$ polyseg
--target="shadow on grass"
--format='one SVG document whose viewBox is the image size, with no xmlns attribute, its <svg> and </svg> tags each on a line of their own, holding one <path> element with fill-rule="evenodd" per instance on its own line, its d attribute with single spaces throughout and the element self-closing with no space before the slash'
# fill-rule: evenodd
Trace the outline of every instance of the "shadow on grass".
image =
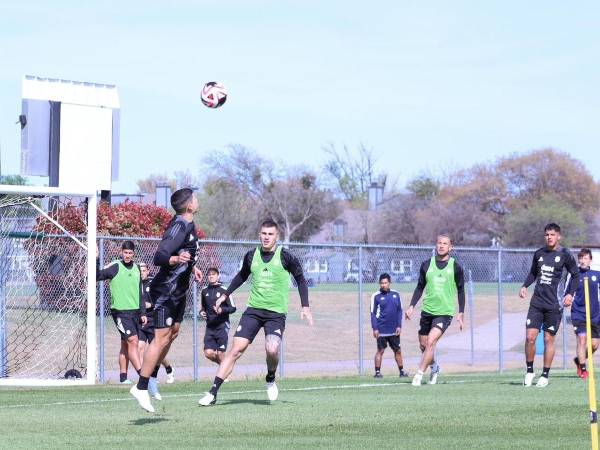
<svg viewBox="0 0 600 450">
<path fill-rule="evenodd" d="M 247 404 L 262 405 L 269 406 L 273 403 L 269 400 L 247 399 L 236 399 L 230 400 L 219 401 L 219 405 L 228 405 L 243 404 Z M 287 401 L 283 401 L 279 400 L 275 403 L 291 404 L 294 402 Z"/>
<path fill-rule="evenodd" d="M 147 418 L 142 418 L 130 421 L 130 425 L 142 426 L 147 425 L 153 425 L 162 422 L 167 422 L 169 419 L 162 417 L 145 417 Z"/>
</svg>

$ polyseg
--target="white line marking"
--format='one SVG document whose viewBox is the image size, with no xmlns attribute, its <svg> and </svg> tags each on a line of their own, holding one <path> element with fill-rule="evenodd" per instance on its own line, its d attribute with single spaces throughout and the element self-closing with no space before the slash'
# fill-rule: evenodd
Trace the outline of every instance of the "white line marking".
<svg viewBox="0 0 600 450">
<path fill-rule="evenodd" d="M 343 385 L 319 386 L 295 388 L 288 388 L 280 389 L 281 392 L 305 392 L 323 390 L 351 389 L 356 388 L 360 389 L 364 388 L 398 386 L 411 386 L 411 383 L 367 383 Z M 6 409 L 11 409 L 31 407 L 56 406 L 72 405 L 95 404 L 129 401 L 136 400 L 129 396 L 128 398 L 101 399 L 76 401 L 70 402 L 62 402 L 40 403 L 8 405 L 0 407 L 0 411 Z M 219 393 L 219 397 L 231 395 L 238 395 L 258 393 L 266 393 L 265 389 L 256 389 L 252 390 L 232 391 Z M 448 380 L 437 384 L 441 385 L 446 384 L 480 383 L 483 381 L 479 379 L 477 380 Z M 173 398 L 197 397 L 203 393 L 195 393 L 193 394 L 181 394 L 163 395 L 164 399 Z"/>
</svg>

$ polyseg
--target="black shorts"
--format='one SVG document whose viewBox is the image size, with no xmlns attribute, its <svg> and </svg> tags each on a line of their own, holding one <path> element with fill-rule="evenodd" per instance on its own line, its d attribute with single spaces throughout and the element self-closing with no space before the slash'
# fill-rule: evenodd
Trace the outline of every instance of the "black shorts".
<svg viewBox="0 0 600 450">
<path fill-rule="evenodd" d="M 575 334 L 576 335 L 587 335 L 586 321 L 574 321 L 572 322 Z M 600 339 L 600 325 L 591 323 L 591 334 L 593 339 Z"/>
<path fill-rule="evenodd" d="M 154 331 L 154 327 L 153 312 L 148 312 L 147 316 L 147 323 L 144 325 L 139 324 L 138 328 L 138 339 L 149 344 L 151 343 L 154 338 L 155 333 Z"/>
<path fill-rule="evenodd" d="M 380 350 L 387 348 L 388 344 L 393 351 L 396 352 L 400 349 L 400 336 L 393 335 L 391 336 L 381 336 L 377 338 L 377 349 Z"/>
<path fill-rule="evenodd" d="M 429 313 L 423 311 L 421 313 L 420 324 L 420 328 L 418 334 L 422 336 L 428 336 L 432 328 L 437 328 L 441 330 L 443 334 L 447 329 L 452 322 L 453 316 L 445 315 L 433 315 Z"/>
<path fill-rule="evenodd" d="M 526 324 L 526 329 L 536 329 L 540 330 L 543 325 L 543 330 L 554 336 L 557 333 L 561 323 L 562 317 L 562 311 L 558 307 L 554 308 L 546 308 L 530 305 L 527 315 Z"/>
<path fill-rule="evenodd" d="M 154 325 L 156 329 L 169 328 L 175 323 L 180 323 L 183 321 L 187 300 L 186 296 L 182 296 L 177 299 L 170 297 L 159 297 L 154 306 Z"/>
<path fill-rule="evenodd" d="M 225 352 L 227 348 L 228 342 L 228 335 L 230 328 L 230 324 L 227 324 L 214 328 L 207 327 L 204 338 L 204 350 L 210 349 L 216 351 Z"/>
<path fill-rule="evenodd" d="M 139 327 L 140 313 L 138 312 L 126 311 L 128 312 L 122 311 L 112 310 L 111 314 L 117 328 L 120 334 L 122 340 L 126 340 L 133 336 L 137 336 Z"/>
<path fill-rule="evenodd" d="M 285 327 L 286 314 L 284 314 L 262 309 L 248 307 L 241 317 L 234 337 L 241 337 L 247 339 L 252 342 L 258 333 L 260 328 L 264 328 L 265 336 L 272 334 L 282 338 Z"/>
</svg>

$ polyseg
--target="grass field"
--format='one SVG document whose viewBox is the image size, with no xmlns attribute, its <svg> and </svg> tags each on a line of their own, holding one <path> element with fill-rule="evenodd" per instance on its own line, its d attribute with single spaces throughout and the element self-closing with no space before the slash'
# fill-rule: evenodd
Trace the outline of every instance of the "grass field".
<svg viewBox="0 0 600 450">
<path fill-rule="evenodd" d="M 451 375 L 442 376 L 438 385 L 415 388 L 407 381 L 390 376 L 378 381 L 369 378 L 347 377 L 320 379 L 281 380 L 279 401 L 269 404 L 261 381 L 235 381 L 223 386 L 217 406 L 207 408 L 197 407 L 197 400 L 208 384 L 179 383 L 162 386 L 163 402 L 154 402 L 158 412 L 153 415 L 143 412 L 129 396 L 126 386 L 98 386 L 86 388 L 42 389 L 0 389 L 0 448 L 225 448 L 302 448 L 511 449 L 549 449 L 588 448 L 590 443 L 586 384 L 569 372 L 554 371 L 547 389 L 520 386 L 522 373 Z"/>
</svg>

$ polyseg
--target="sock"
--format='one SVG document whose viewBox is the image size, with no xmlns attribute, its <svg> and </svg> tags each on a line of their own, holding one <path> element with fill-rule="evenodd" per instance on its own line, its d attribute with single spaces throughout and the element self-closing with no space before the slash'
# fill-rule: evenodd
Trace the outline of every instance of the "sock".
<svg viewBox="0 0 600 450">
<path fill-rule="evenodd" d="M 424 376 L 424 372 L 423 371 L 419 369 L 417 373 L 417 374 L 422 376 L 423 374 Z"/>
<path fill-rule="evenodd" d="M 137 368 L 136 371 L 138 375 L 138 377 L 141 373 L 141 368 L 138 370 Z"/>
<path fill-rule="evenodd" d="M 576 357 L 575 356 L 574 361 L 576 365 L 576 366 L 580 367 L 580 364 L 579 359 L 580 358 Z"/>
<path fill-rule="evenodd" d="M 380 373 L 380 367 L 375 367 L 375 373 Z"/>
<path fill-rule="evenodd" d="M 169 365 L 165 367 L 166 373 L 169 374 L 173 372 L 173 369 L 171 365 Z"/>
<path fill-rule="evenodd" d="M 548 378 L 549 373 L 550 369 L 550 367 L 543 367 L 542 375 L 540 376 Z"/>
<path fill-rule="evenodd" d="M 216 376 L 209 392 L 213 395 L 216 396 L 219 389 L 224 380 L 221 378 L 217 377 Z"/>
<path fill-rule="evenodd" d="M 403 370 L 403 366 L 398 366 L 399 372 L 402 372 Z"/>
<path fill-rule="evenodd" d="M 155 367 L 154 370 L 151 375 L 152 378 L 156 378 L 158 374 L 159 368 L 160 370 L 160 365 L 159 365 Z"/>
<path fill-rule="evenodd" d="M 148 390 L 149 377 L 140 376 L 137 386 L 137 389 L 140 390 Z"/>
<path fill-rule="evenodd" d="M 534 373 L 533 364 L 535 363 L 532 361 L 526 361 L 527 373 Z"/>
<path fill-rule="evenodd" d="M 123 382 L 127 380 L 127 373 L 120 373 L 120 382 Z"/>
<path fill-rule="evenodd" d="M 268 371 L 267 375 L 266 375 L 265 379 L 267 383 L 271 383 L 275 381 L 275 371 Z"/>
<path fill-rule="evenodd" d="M 587 363 L 582 363 L 584 364 L 580 364 L 581 371 L 587 371 L 586 364 Z"/>
</svg>

